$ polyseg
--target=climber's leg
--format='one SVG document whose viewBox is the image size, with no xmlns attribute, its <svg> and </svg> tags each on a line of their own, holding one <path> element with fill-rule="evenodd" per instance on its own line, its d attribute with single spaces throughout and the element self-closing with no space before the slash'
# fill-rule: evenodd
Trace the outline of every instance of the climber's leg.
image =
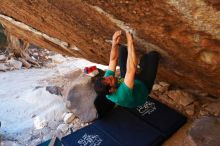
<svg viewBox="0 0 220 146">
<path fill-rule="evenodd" d="M 143 55 L 140 61 L 141 75 L 141 79 L 144 83 L 148 89 L 150 94 L 150 91 L 151 93 L 152 87 L 153 85 L 155 80 L 158 66 L 159 59 L 159 55 L 160 56 L 158 52 L 154 51 L 151 52 L 147 54 Z"/>
<path fill-rule="evenodd" d="M 127 51 L 127 47 L 123 45 L 120 45 L 119 50 L 119 61 L 120 71 L 120 75 L 123 79 L 125 77 L 126 71 L 127 58 L 128 52 Z"/>
</svg>

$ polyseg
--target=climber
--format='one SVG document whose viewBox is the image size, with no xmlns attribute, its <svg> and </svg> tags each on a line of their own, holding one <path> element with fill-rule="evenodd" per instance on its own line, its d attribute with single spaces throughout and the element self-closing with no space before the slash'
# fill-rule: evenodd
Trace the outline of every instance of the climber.
<svg viewBox="0 0 220 146">
<path fill-rule="evenodd" d="M 131 32 L 126 32 L 127 44 L 127 48 L 125 45 L 121 45 L 120 42 L 122 31 L 116 31 L 113 36 L 112 41 L 112 48 L 110 54 L 110 60 L 109 64 L 108 69 L 105 73 L 104 77 L 101 77 L 96 80 L 94 88 L 97 94 L 102 97 L 105 97 L 112 102 L 116 104 L 124 107 L 133 108 L 142 105 L 146 102 L 148 95 L 151 91 L 156 75 L 159 58 L 159 54 L 155 51 L 150 52 L 145 54 L 141 57 L 139 67 L 140 65 L 140 73 L 136 75 L 137 67 L 137 59 L 133 39 Z M 120 73 L 120 78 L 116 78 L 115 75 L 116 68 L 118 59 L 119 59 Z"/>
</svg>

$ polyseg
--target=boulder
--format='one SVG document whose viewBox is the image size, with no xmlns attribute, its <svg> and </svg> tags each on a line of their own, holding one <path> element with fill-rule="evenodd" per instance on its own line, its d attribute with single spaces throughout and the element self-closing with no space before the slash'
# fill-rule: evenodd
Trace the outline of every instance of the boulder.
<svg viewBox="0 0 220 146">
<path fill-rule="evenodd" d="M 93 0 L 72 1 L 54 0 L 47 1 L 43 0 L 33 1 L 28 0 L 22 1 L 9 1 L 5 0 L 0 2 L 0 21 L 5 27 L 7 31 L 22 39 L 45 48 L 67 55 L 85 58 L 96 63 L 108 64 L 111 45 L 109 42 L 114 32 L 119 29 L 126 30 L 133 30 L 137 53 L 139 58 L 145 53 L 154 50 L 158 51 L 161 55 L 161 59 L 158 71 L 158 79 L 177 85 L 183 88 L 187 88 L 199 90 L 217 97 L 220 95 L 220 67 L 220 49 L 220 17 L 219 8 L 220 2 L 217 0 L 198 0 L 194 1 L 190 0 L 179 1 L 173 0 L 163 0 L 131 1 L 123 0 L 117 1 L 105 0 L 107 1 Z M 126 43 L 124 37 L 121 43 Z M 30 9 L 30 4 L 33 9 Z"/>
<path fill-rule="evenodd" d="M 64 98 L 66 103 L 66 107 L 76 116 L 81 120 L 84 122 L 88 122 L 92 121 L 97 118 L 97 113 L 96 109 L 94 105 L 94 101 L 96 97 L 96 94 L 93 88 L 93 85 L 91 81 L 91 77 L 89 77 L 85 75 L 81 72 L 81 75 L 70 83 L 71 84 L 66 86 L 64 90 Z"/>
<path fill-rule="evenodd" d="M 198 119 L 193 123 L 191 128 L 188 133 L 189 145 L 196 146 L 219 146 L 220 144 L 220 134 L 218 134 L 220 130 L 220 118 L 218 117 L 203 117 L 199 119 Z"/>
</svg>

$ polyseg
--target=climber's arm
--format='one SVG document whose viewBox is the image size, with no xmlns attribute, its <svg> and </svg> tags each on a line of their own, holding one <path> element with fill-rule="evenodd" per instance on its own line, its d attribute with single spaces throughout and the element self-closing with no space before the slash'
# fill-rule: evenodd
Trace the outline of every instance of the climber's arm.
<svg viewBox="0 0 220 146">
<path fill-rule="evenodd" d="M 132 89 L 134 85 L 135 71 L 136 73 L 137 60 L 134 46 L 133 42 L 133 38 L 131 33 L 130 32 L 126 32 L 126 34 L 128 45 L 128 51 L 127 66 L 126 72 L 125 76 L 124 81 L 127 86 Z"/>
<path fill-rule="evenodd" d="M 119 52 L 118 54 L 119 45 L 121 34 L 123 32 L 119 31 L 116 31 L 113 36 L 112 41 L 112 46 L 110 54 L 110 59 L 108 69 L 114 72 L 115 72 L 118 60 Z"/>
</svg>

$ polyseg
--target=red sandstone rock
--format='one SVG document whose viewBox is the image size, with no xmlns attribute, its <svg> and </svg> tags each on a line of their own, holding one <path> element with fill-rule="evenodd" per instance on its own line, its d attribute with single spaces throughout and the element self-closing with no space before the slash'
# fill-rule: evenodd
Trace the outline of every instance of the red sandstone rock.
<svg viewBox="0 0 220 146">
<path fill-rule="evenodd" d="M 179 90 L 170 90 L 169 92 L 168 90 L 168 95 L 174 102 L 179 104 L 183 106 L 186 106 L 194 102 L 195 101 L 194 97 L 190 94 L 186 92 Z"/>
<path fill-rule="evenodd" d="M 25 30 L 0 15 L 0 22 L 4 24 L 11 33 L 28 41 L 41 46 L 60 53 L 79 57 L 83 57 L 91 61 L 107 64 L 109 60 L 110 44 L 106 41 L 111 39 L 111 35 L 118 29 L 133 29 L 135 33 L 134 37 L 137 43 L 137 50 L 139 57 L 147 50 L 156 50 L 160 52 L 162 56 L 158 72 L 158 79 L 166 81 L 172 84 L 176 84 L 184 88 L 189 88 L 201 90 L 215 96 L 220 97 L 220 56 L 220 22 L 219 1 L 215 0 L 199 0 L 195 1 L 189 0 L 179 1 L 167 0 L 129 1 L 123 0 L 119 1 L 105 0 L 86 0 L 80 1 L 64 0 L 40 0 L 36 1 L 28 0 L 18 0 L 14 1 L 0 0 L 0 13 L 6 15 L 24 23 L 39 31 L 44 33 L 58 40 L 59 44 L 38 33 L 34 33 L 29 30 Z"/>
<path fill-rule="evenodd" d="M 203 117 L 199 119 L 198 119 L 193 123 L 192 127 L 189 131 L 188 138 L 189 139 L 188 144 L 193 146 L 195 145 L 200 146 L 219 146 L 220 144 L 220 135 L 218 134 L 220 129 L 220 119 L 216 117 Z"/>
</svg>

